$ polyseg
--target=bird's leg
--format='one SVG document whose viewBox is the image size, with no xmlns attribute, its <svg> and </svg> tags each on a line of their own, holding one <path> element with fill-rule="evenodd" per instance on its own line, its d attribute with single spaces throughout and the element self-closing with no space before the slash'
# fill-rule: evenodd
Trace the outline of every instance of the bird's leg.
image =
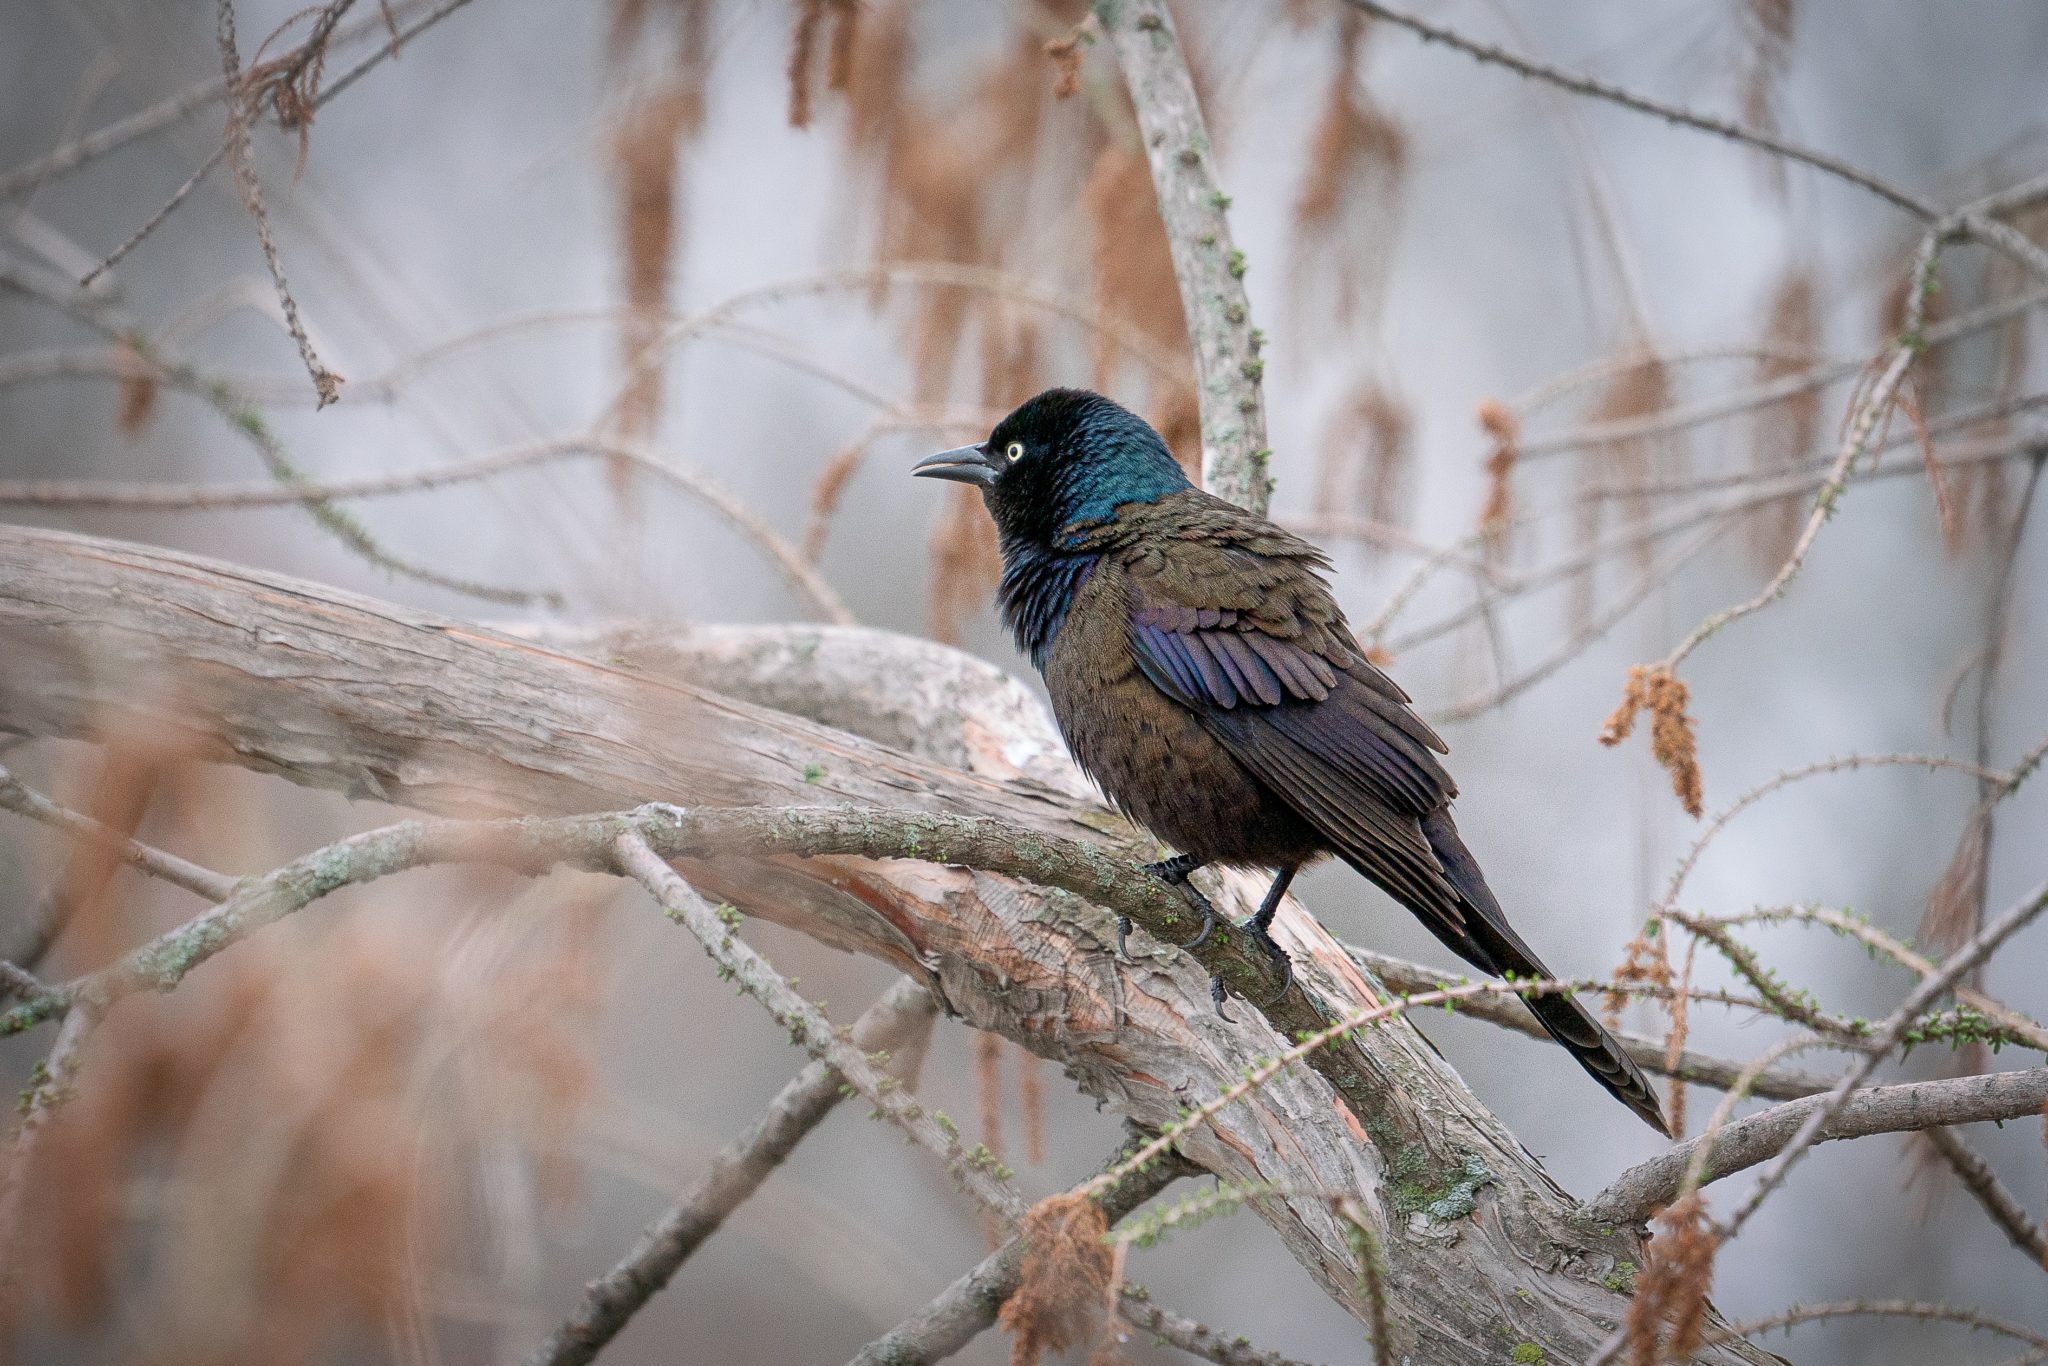
<svg viewBox="0 0 2048 1366">
<path fill-rule="evenodd" d="M 1204 941 L 1219 918 L 1215 909 L 1203 893 L 1191 883 L 1190 874 L 1204 865 L 1203 861 L 1184 853 L 1144 866 L 1146 871 L 1177 888 L 1192 907 L 1202 915 L 1201 929 L 1194 938 L 1179 946 L 1184 949 L 1192 949 Z M 1120 956 L 1127 957 L 1125 942 L 1131 923 L 1129 917 L 1119 915 L 1117 922 L 1118 949 Z"/>
<path fill-rule="evenodd" d="M 1290 958 L 1271 936 L 1269 928 L 1297 870 L 1299 866 L 1280 868 L 1255 914 L 1238 927 L 1247 937 L 1258 943 L 1279 968 L 1282 975 L 1282 984 L 1279 990 L 1265 1005 L 1270 1006 L 1284 997 L 1293 984 L 1293 970 Z"/>
</svg>

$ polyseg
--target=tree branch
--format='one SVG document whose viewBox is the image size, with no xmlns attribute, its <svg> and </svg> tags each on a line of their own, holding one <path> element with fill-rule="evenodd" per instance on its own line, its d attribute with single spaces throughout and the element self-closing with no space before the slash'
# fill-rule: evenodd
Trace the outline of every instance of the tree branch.
<svg viewBox="0 0 2048 1366">
<path fill-rule="evenodd" d="M 1762 150 L 1772 155 L 1814 168 L 1874 195 L 1928 223 L 1942 217 L 1941 207 L 1843 160 L 1790 141 L 1768 131 L 1701 114 L 1586 76 L 1568 72 L 1469 38 L 1373 0 L 1343 0 L 1352 7 L 1478 60 L 1553 86 Z"/>
<path fill-rule="evenodd" d="M 2038 1112 L 2048 1099 L 2048 1067 L 1871 1088 L 1854 1093 L 1820 1124 L 1814 1142 L 1855 1138 L 1968 1123 L 2009 1120 Z M 1586 1206 L 1590 1218 L 1638 1223 L 1678 1196 L 1687 1170 L 1703 1150 L 1707 1155 L 1700 1184 L 1709 1183 L 1784 1154 L 1805 1125 L 1827 1108 L 1827 1095 L 1784 1103 L 1701 1135 L 1629 1170 Z"/>
<path fill-rule="evenodd" d="M 592 1360 L 647 1301 L 667 1285 L 684 1262 L 838 1104 L 849 1091 L 841 1072 L 823 1060 L 815 1060 L 780 1091 L 746 1133 L 720 1151 L 705 1174 L 662 1218 L 653 1223 L 616 1267 L 586 1287 L 584 1302 L 526 1361 L 528 1366 L 582 1366 Z M 935 1014 L 936 1004 L 928 990 L 912 978 L 902 978 L 854 1023 L 851 1044 L 865 1055 L 892 1048 Z"/>
<path fill-rule="evenodd" d="M 1097 0 L 1093 10 L 1122 70 L 1133 103 L 1171 253 L 1194 363 L 1203 444 L 1202 483 L 1209 491 L 1263 515 L 1267 511 L 1272 485 L 1261 384 L 1260 334 L 1252 326 L 1244 284 L 1245 255 L 1233 245 L 1226 211 L 1230 203 L 1215 179 L 1214 152 L 1171 12 L 1163 0 Z"/>
<path fill-rule="evenodd" d="M 1016 705 L 1017 688 L 939 690 L 923 725 L 967 757 L 956 769 L 675 680 L 246 568 L 58 532 L 0 529 L 0 726 L 29 734 L 92 737 L 115 725 L 147 725 L 198 758 L 239 764 L 300 782 L 466 817 L 605 811 L 663 798 L 704 808 L 848 803 L 932 836 L 944 817 L 981 817 L 1008 829 L 1009 859 L 1059 863 L 1052 838 L 1101 852 L 1115 881 L 1153 850 L 1093 800 L 1043 711 Z M 1406 1023 L 1390 1019 L 1277 1076 L 1183 1139 L 1183 1151 L 1227 1182 L 1282 1191 L 1253 1208 L 1347 1312 L 1370 1314 L 1346 1226 L 1316 1191 L 1349 1190 L 1376 1220 L 1396 1338 L 1419 1359 L 1459 1359 L 1508 1329 L 1564 1353 L 1590 1349 L 1625 1305 L 1603 1276 L 1643 1252 L 1634 1231 L 1587 1229 L 1569 1200 Z M 1293 1038 L 1386 999 L 1317 924 L 1290 901 L 1276 923 L 1307 990 L 1232 1025 L 1214 1019 L 1206 995 L 1212 965 L 1263 996 L 1266 964 L 1235 941 L 1189 954 L 1139 938 L 1135 962 L 1114 961 L 1108 915 L 1079 897 L 967 869 L 832 856 L 800 860 L 757 854 L 693 862 L 687 876 L 708 893 L 832 944 L 936 977 L 962 1016 L 1063 1064 L 1084 1090 L 1152 1129 L 1173 1122 L 1189 1097 L 1214 1096 Z M 836 686 L 855 698 L 915 686 L 916 659 L 958 658 L 939 647 L 900 641 L 889 673 L 840 677 Z M 1204 884 L 1225 914 L 1248 915 L 1262 886 L 1233 873 Z M 844 664 L 816 627 L 789 627 L 801 668 Z M 1146 876 L 1131 884 L 1160 934 L 1185 934 L 1185 907 L 1158 915 L 1160 885 Z M 1388 1174 L 1399 1163 L 1402 1191 L 1431 1191 L 1436 1215 L 1412 1212 Z M 1729 1346 L 1722 1360 L 1769 1360 L 1754 1347 Z M 300 864 L 289 876 L 317 884 L 323 869 Z"/>
</svg>

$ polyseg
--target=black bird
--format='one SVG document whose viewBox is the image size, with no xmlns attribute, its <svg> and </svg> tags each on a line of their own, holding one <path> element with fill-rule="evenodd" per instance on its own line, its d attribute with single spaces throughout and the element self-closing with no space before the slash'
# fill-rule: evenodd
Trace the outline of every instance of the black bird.
<svg viewBox="0 0 2048 1366">
<path fill-rule="evenodd" d="M 1029 400 L 1000 422 L 986 441 L 926 458 L 914 473 L 978 485 L 999 532 L 1004 567 L 998 596 L 1006 623 L 1044 677 L 1056 718 L 1077 760 L 1117 805 L 1180 853 L 1152 867 L 1202 911 L 1206 936 L 1215 914 L 1187 877 L 1207 863 L 1278 870 L 1258 912 L 1240 928 L 1292 975 L 1268 927 L 1299 868 L 1332 853 L 1398 900 L 1457 955 L 1486 973 L 1532 979 L 1553 976 L 1508 922 L 1451 818 L 1456 786 L 1437 758 L 1448 750 L 1395 683 L 1363 656 L 1323 576 L 1330 563 L 1318 549 L 1266 520 L 1192 486 L 1152 427 L 1108 398 L 1084 390 L 1052 389 Z M 1616 1041 L 1568 994 L 1527 998 L 1534 1016 L 1604 1087 L 1660 1132 L 1668 1132 L 1653 1090 Z"/>
</svg>

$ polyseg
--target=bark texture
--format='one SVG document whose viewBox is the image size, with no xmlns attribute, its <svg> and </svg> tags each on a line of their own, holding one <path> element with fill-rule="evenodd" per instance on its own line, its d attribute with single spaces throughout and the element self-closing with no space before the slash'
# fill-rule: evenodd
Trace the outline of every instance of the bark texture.
<svg viewBox="0 0 2048 1366">
<path fill-rule="evenodd" d="M 441 815 L 551 815 L 617 809 L 652 800 L 718 806 L 841 803 L 977 815 L 1139 856 L 1154 852 L 1094 799 L 1031 695 L 997 670 L 942 647 L 857 630 L 808 626 L 644 636 L 593 633 L 563 648 L 266 573 L 149 548 L 47 531 L 0 527 L 0 728 L 37 736 L 94 736 L 144 723 L 203 757 Z M 1187 1156 L 1228 1182 L 1271 1182 L 1290 1193 L 1254 1205 L 1300 1263 L 1355 1317 L 1369 1314 L 1351 1241 L 1329 1198 L 1350 1195 L 1377 1221 L 1401 1352 L 1426 1363 L 1498 1362 L 1526 1342 L 1555 1360 L 1583 1359 L 1626 1313 L 1627 1297 L 1607 1287 L 1621 1261 L 1644 1262 L 1637 1231 L 1588 1221 L 1418 1034 L 1398 1019 L 1285 1074 L 1185 1138 Z M 1082 1090 L 1153 1128 L 1218 1092 L 1297 1033 L 1380 1000 L 1379 989 L 1310 917 L 1290 903 L 1276 927 L 1308 987 L 1263 1016 L 1239 1001 L 1234 1025 L 1211 1014 L 1205 980 L 1209 966 L 1256 986 L 1265 966 L 1230 945 L 1188 954 L 1137 935 L 1133 963 L 1116 962 L 1109 916 L 1078 897 L 959 867 L 842 857 L 721 859 L 687 867 L 698 887 L 837 946 L 932 975 L 965 1018 L 1061 1063 Z M 1260 878 L 1209 883 L 1225 913 L 1246 915 Z M 1705 1350 L 1706 1361 L 1776 1360 L 1744 1343 Z M 902 752 L 908 726 L 958 767 Z M 1175 932 L 1156 915 L 1143 928 Z"/>
</svg>

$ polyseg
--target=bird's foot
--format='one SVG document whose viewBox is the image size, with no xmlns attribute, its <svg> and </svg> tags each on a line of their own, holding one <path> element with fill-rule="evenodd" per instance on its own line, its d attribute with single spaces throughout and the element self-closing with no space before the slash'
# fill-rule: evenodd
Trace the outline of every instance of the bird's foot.
<svg viewBox="0 0 2048 1366">
<path fill-rule="evenodd" d="M 1216 1015 L 1227 1022 L 1236 1023 L 1225 1009 L 1226 989 L 1221 975 L 1212 974 L 1210 980 L 1210 991 Z"/>
<path fill-rule="evenodd" d="M 1127 947 L 1127 939 L 1133 923 L 1128 915 L 1118 914 L 1115 919 L 1116 949 L 1119 960 L 1127 962 L 1131 959 Z"/>
<path fill-rule="evenodd" d="M 1291 957 L 1278 945 L 1258 916 L 1255 916 L 1237 927 L 1247 938 L 1258 945 L 1274 963 L 1281 975 L 1281 986 L 1275 994 L 1262 1004 L 1262 1008 L 1277 1004 L 1294 985 L 1294 973 Z"/>
<path fill-rule="evenodd" d="M 1195 937 L 1177 946 L 1183 949 L 1193 949 L 1204 942 L 1220 918 L 1212 903 L 1190 880 L 1191 873 L 1201 865 L 1188 855 L 1179 855 L 1144 866 L 1145 870 L 1176 887 L 1192 909 L 1196 910 L 1202 917 L 1201 927 Z"/>
</svg>

